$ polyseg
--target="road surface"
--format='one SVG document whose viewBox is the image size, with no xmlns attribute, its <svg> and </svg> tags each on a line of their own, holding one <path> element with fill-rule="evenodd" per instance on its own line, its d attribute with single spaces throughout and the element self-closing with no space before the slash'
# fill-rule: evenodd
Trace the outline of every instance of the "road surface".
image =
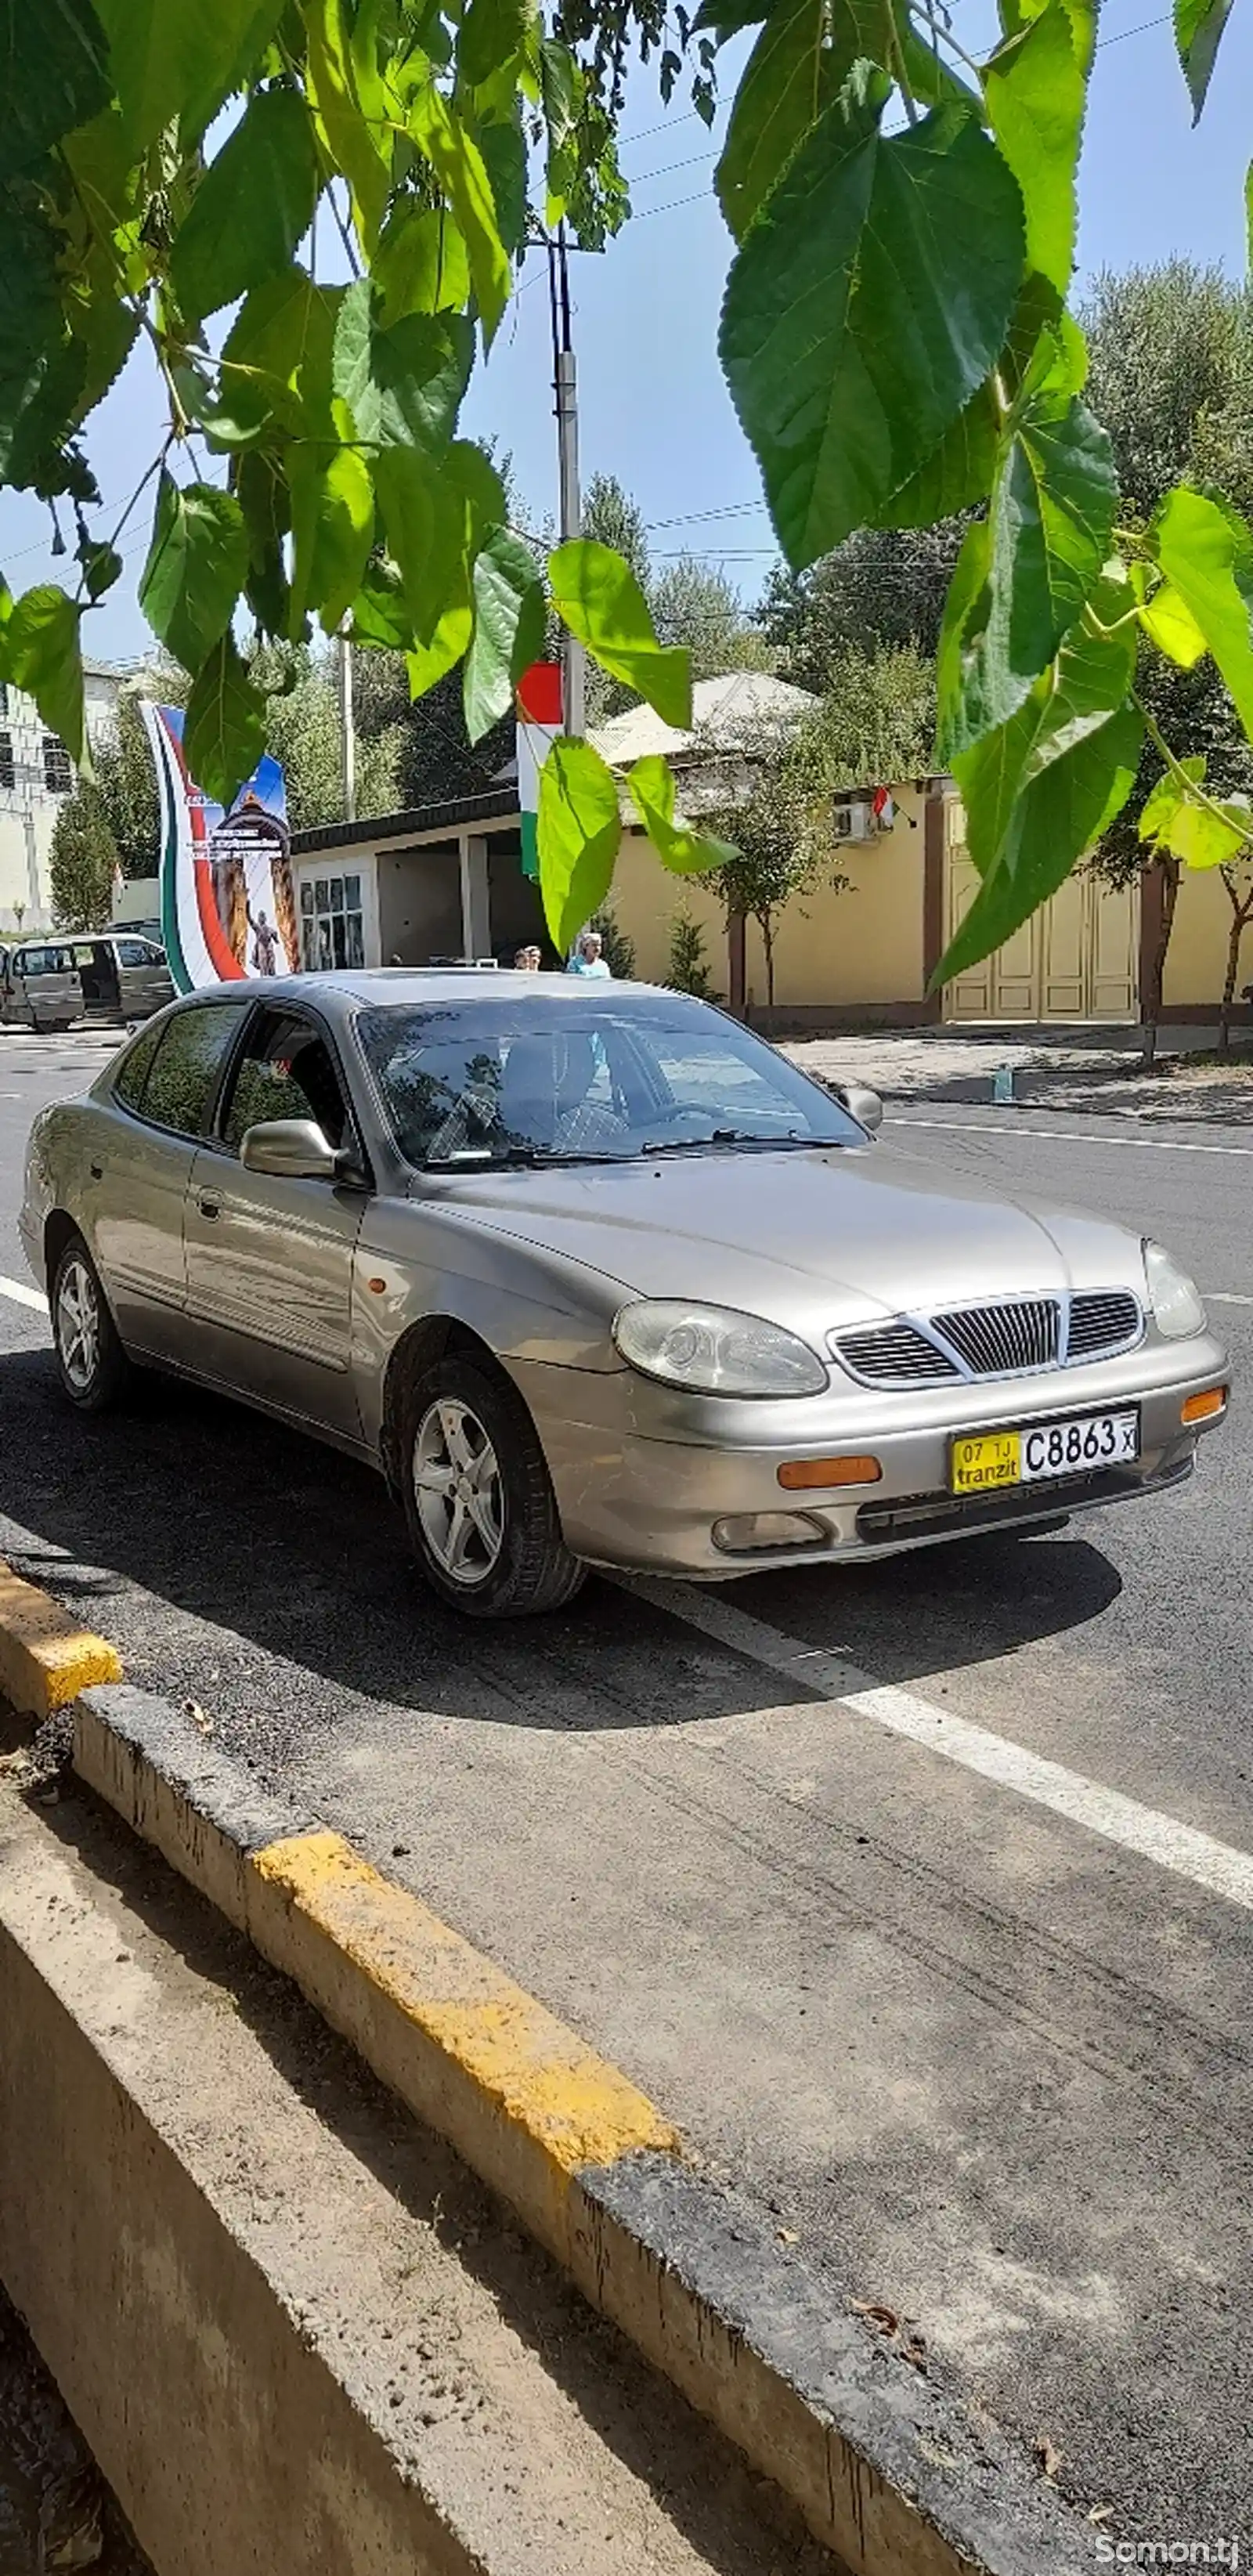
<svg viewBox="0 0 1253 2576">
<path fill-rule="evenodd" d="M 1253 2353 L 1242 2327 L 1253 2286 L 1253 2049 L 1250 2038 L 1253 1836 L 1248 1538 L 1253 1442 L 1242 1402 L 1185 1490 L 1035 1539 L 971 1541 L 840 1576 L 780 1572 L 704 1593 L 592 1582 L 568 1614 L 484 1633 L 441 1611 L 411 1572 L 398 1517 L 371 1476 L 224 1403 L 153 1384 L 126 1417 L 85 1422 L 59 1403 L 39 1306 L 0 1290 L 0 1548 L 120 1642 L 131 1678 L 192 1701 L 263 1778 L 285 1781 L 624 2067 L 828 2278 L 832 2300 L 897 2317 L 936 2375 L 1040 2456 L 1104 2535 L 1253 2547 Z M 893 1113 L 880 1144 L 1123 1217 L 1179 1251 L 1212 1299 L 1246 1384 L 1253 1327 L 1253 1134 L 1244 1129 L 909 1103 Z M 78 1087 L 104 1042 L 0 1039 L 0 1274 L 29 1291 L 13 1226 L 25 1128 L 38 1101 Z"/>
</svg>

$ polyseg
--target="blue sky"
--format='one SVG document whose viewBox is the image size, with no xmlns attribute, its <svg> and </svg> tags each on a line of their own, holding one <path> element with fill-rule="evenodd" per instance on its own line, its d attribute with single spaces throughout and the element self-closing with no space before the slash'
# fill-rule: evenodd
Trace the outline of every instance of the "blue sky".
<svg viewBox="0 0 1253 2576">
<path fill-rule="evenodd" d="M 774 553 L 754 465 L 725 394 L 716 355 L 717 316 L 731 246 L 709 188 L 722 116 L 710 137 L 677 93 L 667 114 L 646 75 L 633 84 L 633 111 L 622 153 L 637 214 L 604 256 L 573 261 L 584 478 L 598 468 L 617 473 L 642 504 L 657 558 L 686 549 L 721 560 L 747 600 L 759 592 Z M 1195 133 L 1170 34 L 1151 0 L 1104 0 L 1081 183 L 1080 273 L 1185 255 L 1242 275 L 1245 266 L 1244 173 L 1253 149 L 1253 5 L 1237 11 L 1225 37 L 1210 103 Z M 547 303 L 541 254 L 533 254 L 489 362 L 472 385 L 463 424 L 512 454 L 518 487 L 536 518 L 556 508 Z M 106 504 L 100 530 L 109 530 L 160 438 L 160 409 L 147 360 L 135 360 L 93 424 L 91 446 Z M 141 653 L 149 639 L 134 596 L 151 506 L 146 495 L 123 541 L 127 576 L 84 629 L 87 650 L 118 659 Z M 23 495 L 0 498 L 0 561 L 14 590 L 57 574 L 46 545 L 47 513 Z M 989 41 L 991 13 L 983 0 L 962 0 L 957 23 L 970 51 Z"/>
</svg>

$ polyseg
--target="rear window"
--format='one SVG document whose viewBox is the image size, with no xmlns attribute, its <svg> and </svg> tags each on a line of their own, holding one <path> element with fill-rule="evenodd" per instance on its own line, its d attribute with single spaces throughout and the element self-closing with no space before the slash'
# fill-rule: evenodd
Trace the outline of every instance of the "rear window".
<svg viewBox="0 0 1253 2576">
<path fill-rule="evenodd" d="M 225 1060 L 240 1025 L 240 1005 L 213 1004 L 191 1007 L 164 1022 L 142 1092 L 143 1117 L 178 1134 L 195 1137 L 203 1133 Z"/>
<path fill-rule="evenodd" d="M 14 972 L 20 976 L 33 977 L 48 974 L 68 974 L 74 971 L 73 955 L 68 948 L 54 945 L 35 945 L 17 952 L 13 960 Z"/>
<path fill-rule="evenodd" d="M 113 1096 L 133 1111 L 139 1111 L 147 1075 L 163 1033 L 162 1027 L 158 1025 L 146 1030 L 128 1049 L 117 1067 L 112 1083 Z"/>
</svg>

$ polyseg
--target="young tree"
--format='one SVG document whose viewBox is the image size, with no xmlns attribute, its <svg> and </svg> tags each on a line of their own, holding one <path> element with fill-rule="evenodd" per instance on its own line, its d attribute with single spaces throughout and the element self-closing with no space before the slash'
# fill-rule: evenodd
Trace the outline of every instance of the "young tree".
<svg viewBox="0 0 1253 2576">
<path fill-rule="evenodd" d="M 769 1009 L 775 1003 L 775 950 L 780 917 L 792 900 L 825 882 L 837 892 L 850 883 L 838 864 L 824 747 L 807 728 L 758 723 L 746 737 L 738 752 L 722 763 L 728 786 L 727 800 L 712 813 L 712 828 L 731 845 L 733 855 L 707 878 L 722 907 L 728 930 L 740 918 L 755 919 L 761 932 Z"/>
<path fill-rule="evenodd" d="M 189 685 L 185 673 L 157 659 L 137 677 L 124 683 L 119 693 L 114 726 L 93 747 L 95 778 L 101 808 L 113 837 L 124 877 L 154 877 L 159 870 L 161 838 L 157 783 L 152 754 L 140 713 L 140 700 L 147 697 L 172 706 L 185 705 Z"/>
<path fill-rule="evenodd" d="M 55 917 L 59 926 L 73 932 L 94 932 L 104 927 L 110 919 L 114 880 L 120 856 L 95 786 L 82 780 L 61 807 L 53 831 L 50 856 L 50 881 Z"/>
<path fill-rule="evenodd" d="M 711 970 L 704 931 L 687 903 L 681 903 L 671 917 L 668 967 L 666 981 L 670 988 L 701 999 L 714 999 Z"/>
<path fill-rule="evenodd" d="M 1119 507 L 1115 449 L 1086 400 L 1083 334 L 1067 308 L 1095 12 L 1062 0 L 1013 9 L 983 62 L 973 60 L 938 0 L 878 0 L 781 16 L 759 0 L 713 0 L 670 33 L 661 0 L 559 0 L 556 12 L 319 1 L 76 0 L 53 14 L 9 6 L 0 249 L 7 326 L 0 380 L 0 476 L 66 504 L 77 530 L 78 583 L 0 600 L 0 679 L 29 690 L 76 760 L 85 749 L 81 626 L 123 570 L 115 526 L 90 524 L 99 497 L 86 444 L 93 415 L 135 346 L 149 350 L 168 420 L 122 519 L 151 488 L 154 528 L 140 595 L 155 636 L 188 671 L 187 761 L 207 793 L 227 803 L 263 747 L 266 708 L 235 641 L 245 607 L 265 640 L 307 641 L 311 626 L 404 653 L 415 697 L 460 666 L 471 742 L 509 715 L 515 680 L 553 618 L 676 729 L 691 725 L 690 656 L 659 641 L 631 566 L 592 537 L 557 546 L 539 573 L 495 467 L 455 431 L 477 353 L 492 344 L 532 230 L 564 221 L 577 247 L 601 249 L 630 211 L 615 149 L 631 57 L 656 53 L 667 100 L 690 49 L 693 106 L 710 118 L 722 42 L 754 27 L 713 180 L 735 247 L 721 313 L 719 354 L 788 566 L 801 575 L 862 532 L 918 531 L 968 514 L 938 637 L 935 763 L 957 775 L 981 888 L 938 972 L 945 979 L 1001 943 L 1096 842 L 1131 794 L 1146 733 L 1170 771 L 1175 855 L 1230 827 L 1146 708 L 1137 676 L 1142 636 L 1185 668 L 1208 652 L 1253 733 L 1253 532 L 1210 490 L 1179 483 L 1143 527 Z M 612 883 L 614 782 L 588 742 L 561 742 L 545 766 L 538 830 L 543 901 L 559 947 Z M 1215 72 L 1228 0 L 1178 8 L 1175 45 L 1197 115 Z M 298 257 L 327 193 L 354 275 L 333 285 Z M 692 839 L 664 817 L 652 836 L 664 864 L 690 869 Z M 674 800 L 649 768 L 636 800 L 655 814 Z"/>
</svg>

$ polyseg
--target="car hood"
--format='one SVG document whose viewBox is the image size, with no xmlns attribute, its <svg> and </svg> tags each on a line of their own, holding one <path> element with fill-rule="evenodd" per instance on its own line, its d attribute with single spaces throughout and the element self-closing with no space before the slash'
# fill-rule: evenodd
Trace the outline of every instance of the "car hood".
<svg viewBox="0 0 1253 2576">
<path fill-rule="evenodd" d="M 625 1164 L 477 1174 L 456 1184 L 458 1214 L 596 1272 L 641 1296 L 699 1299 L 762 1314 L 800 1331 L 1008 1294 L 1057 1294 L 1076 1287 L 1144 1286 L 1138 1239 L 1121 1226 L 1003 1194 L 907 1154 L 870 1147 L 773 1154 L 709 1153 Z"/>
</svg>

